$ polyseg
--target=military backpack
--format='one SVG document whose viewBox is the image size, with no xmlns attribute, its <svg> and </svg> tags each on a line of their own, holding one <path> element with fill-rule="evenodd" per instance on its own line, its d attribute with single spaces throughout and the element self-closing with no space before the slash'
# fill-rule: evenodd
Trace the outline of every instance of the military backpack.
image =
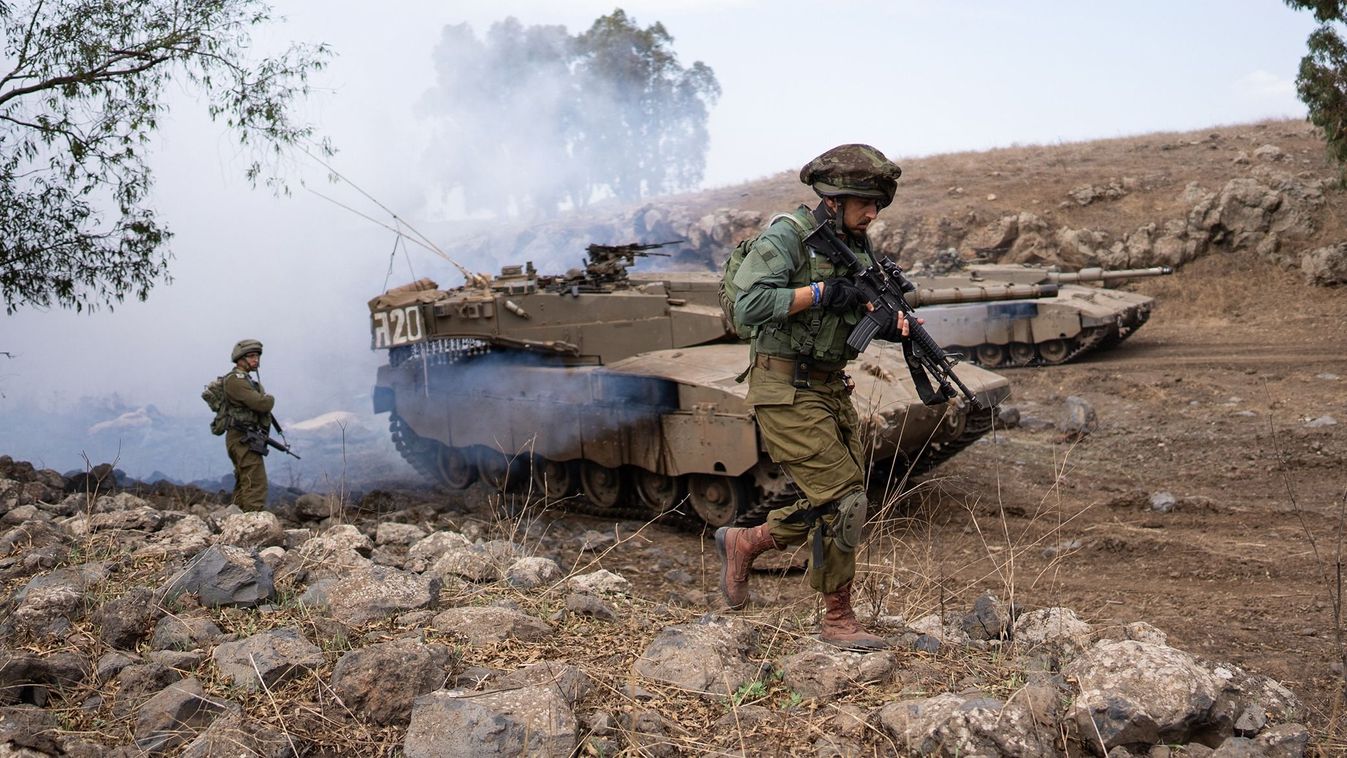
<svg viewBox="0 0 1347 758">
<path fill-rule="evenodd" d="M 740 242 L 728 258 L 723 271 L 719 287 L 719 298 L 725 320 L 730 326 L 735 335 L 744 340 L 751 339 L 754 335 L 754 328 L 743 323 L 735 317 L 735 303 L 740 293 L 739 289 L 734 283 L 735 277 L 753 243 L 757 240 L 759 235 L 754 235 Z M 768 227 L 780 220 L 784 219 L 790 222 L 802 236 L 809 232 L 793 214 L 783 213 L 772 217 L 766 226 Z"/>
<path fill-rule="evenodd" d="M 223 435 L 227 430 L 229 423 L 229 419 L 226 408 L 226 395 L 224 389 L 224 380 L 227 374 L 216 378 L 205 386 L 202 393 L 202 398 L 210 409 L 215 415 L 210 426 L 211 434 L 216 435 Z"/>
</svg>

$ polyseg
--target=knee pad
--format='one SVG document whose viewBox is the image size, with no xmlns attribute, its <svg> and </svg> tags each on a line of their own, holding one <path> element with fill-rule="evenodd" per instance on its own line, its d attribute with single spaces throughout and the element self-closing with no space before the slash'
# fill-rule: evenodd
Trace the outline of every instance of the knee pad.
<svg viewBox="0 0 1347 758">
<path fill-rule="evenodd" d="M 845 495 L 837 501 L 837 514 L 833 531 L 838 549 L 848 553 L 854 552 L 860 542 L 868 511 L 868 501 L 864 492 L 857 490 Z"/>
</svg>

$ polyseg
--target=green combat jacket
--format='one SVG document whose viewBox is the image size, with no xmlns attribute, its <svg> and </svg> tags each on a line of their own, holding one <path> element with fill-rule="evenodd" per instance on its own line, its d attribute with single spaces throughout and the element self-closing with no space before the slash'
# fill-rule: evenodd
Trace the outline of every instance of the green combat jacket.
<svg viewBox="0 0 1347 758">
<path fill-rule="evenodd" d="M 793 219 L 778 219 L 755 239 L 734 278 L 734 283 L 741 293 L 735 304 L 735 316 L 743 323 L 757 328 L 753 343 L 756 354 L 792 357 L 806 353 L 819 363 L 838 364 L 854 359 L 858 353 L 846 344 L 846 338 L 865 313 L 861 305 L 853 312 L 838 315 L 813 307 L 792 316 L 787 315 L 795 289 L 839 275 L 830 261 L 802 244 L 803 237 L 816 226 L 812 211 L 803 204 L 791 214 Z M 848 238 L 848 244 L 863 266 L 871 265 L 871 255 Z"/>
<path fill-rule="evenodd" d="M 253 380 L 246 371 L 236 368 L 224 377 L 225 407 L 225 414 L 229 417 L 232 427 L 257 427 L 268 431 L 271 426 L 271 412 L 274 406 L 274 397 L 266 393 L 260 383 Z"/>
</svg>

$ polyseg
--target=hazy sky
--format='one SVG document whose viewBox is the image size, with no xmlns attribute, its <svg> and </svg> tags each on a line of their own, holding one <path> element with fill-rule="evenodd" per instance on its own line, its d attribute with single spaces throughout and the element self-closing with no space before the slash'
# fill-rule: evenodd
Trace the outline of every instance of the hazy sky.
<svg viewBox="0 0 1347 758">
<path fill-rule="evenodd" d="M 856 0 L 807 3 L 759 0 L 640 0 L 621 4 L 641 25 L 663 21 L 684 66 L 700 59 L 714 69 L 724 93 L 711 115 L 706 185 L 724 185 L 793 169 L 828 147 L 850 141 L 870 142 L 896 157 L 1019 144 L 1042 144 L 1305 115 L 1292 83 L 1313 19 L 1274 0 L 1133 0 L 1128 3 Z M 115 392 L 135 403 L 153 402 L 167 413 L 207 413 L 199 398 L 201 384 L 228 368 L 228 348 L 241 336 L 266 342 L 262 377 L 277 395 L 280 418 L 295 420 L 330 409 L 361 408 L 379 358 L 370 352 L 365 301 L 384 287 L 393 236 L 299 188 L 287 199 L 248 189 L 232 138 L 202 116 L 200 105 L 184 91 L 165 124 L 156 159 L 155 208 L 174 231 L 173 283 L 156 287 L 147 303 L 130 303 L 94 316 L 28 310 L 0 320 L 0 349 L 18 356 L 0 360 L 0 412 L 17 404 L 56 405 L 82 395 Z M 257 38 L 260 51 L 289 39 L 329 43 L 337 54 L 304 112 L 337 144 L 336 167 L 389 207 L 409 215 L 421 210 L 432 167 L 424 166 L 428 126 L 414 114 L 414 103 L 433 84 L 432 51 L 445 24 L 470 23 L 480 32 L 510 14 L 525 24 L 562 24 L 575 34 L 617 6 L 609 1 L 318 3 L 288 0 L 275 6 L 288 19 Z M 392 284 L 428 274 L 454 285 L 459 280 L 436 258 L 414 251 L 409 264 L 399 256 Z M 377 214 L 348 187 L 326 186 L 319 168 L 298 158 L 293 176 Z"/>
</svg>

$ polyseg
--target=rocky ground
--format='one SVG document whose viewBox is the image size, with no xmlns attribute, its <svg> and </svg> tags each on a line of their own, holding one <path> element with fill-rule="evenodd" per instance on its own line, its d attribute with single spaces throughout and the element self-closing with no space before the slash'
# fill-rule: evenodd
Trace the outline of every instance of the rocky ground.
<svg viewBox="0 0 1347 758">
<path fill-rule="evenodd" d="M 1116 350 L 1060 367 L 1004 370 L 1014 389 L 1006 424 L 922 480 L 872 488 L 880 508 L 861 559 L 857 612 L 897 645 L 889 654 L 844 654 L 816 645 L 817 599 L 804 585 L 799 554 L 773 554 L 753 576 L 753 605 L 733 615 L 719 607 L 716 553 L 708 535 L 656 524 L 605 521 L 567 512 L 566 505 L 475 489 L 453 496 L 415 482 L 354 497 L 307 495 L 265 514 L 242 514 L 194 487 L 116 488 L 96 470 L 76 481 L 0 458 L 0 738 L 12 755 L 427 755 L 533 751 L 538 754 L 961 755 L 1338 755 L 1347 752 L 1340 580 L 1347 501 L 1347 302 L 1332 281 L 1347 280 L 1341 195 L 1309 129 L 1279 122 L 1070 146 L 1032 147 L 906 161 L 905 194 L 876 235 L 909 266 L 931 251 L 1076 264 L 1182 263 L 1179 275 L 1130 285 L 1158 300 L 1152 321 Z M 788 176 L 624 214 L 607 241 L 628 241 L 632 231 L 704 233 L 678 265 L 700 266 L 734 234 L 805 197 Z M 1066 407 L 1092 410 L 1096 423 L 1083 435 L 1067 435 Z"/>
</svg>

